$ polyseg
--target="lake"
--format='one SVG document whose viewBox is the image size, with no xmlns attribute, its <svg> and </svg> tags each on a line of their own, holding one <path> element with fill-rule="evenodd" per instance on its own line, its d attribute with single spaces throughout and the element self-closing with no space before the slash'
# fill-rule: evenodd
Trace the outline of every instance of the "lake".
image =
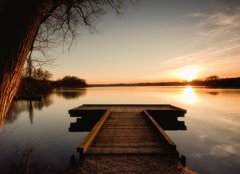
<svg viewBox="0 0 240 174">
<path fill-rule="evenodd" d="M 66 90 L 57 90 L 45 97 L 42 102 L 36 101 L 13 101 L 8 117 L 0 131 L 0 173 L 7 173 L 8 171 L 19 170 L 25 161 L 30 161 L 29 166 L 37 166 L 40 173 L 44 173 L 59 171 L 63 171 L 69 167 L 70 163 L 70 156 L 77 158 L 76 148 L 88 133 L 87 131 L 81 132 L 68 132 L 70 123 L 75 122 L 77 118 L 69 118 L 68 110 L 73 108 L 82 104 L 171 104 L 187 110 L 186 116 L 179 119 L 184 122 L 188 130 L 166 131 L 172 140 L 176 143 L 178 152 L 186 157 L 187 166 L 200 173 L 209 174 L 223 174 L 228 173 L 235 174 L 239 173 L 240 169 L 240 89 L 218 89 L 186 86 L 182 87 L 157 87 L 149 86 L 147 87 L 95 87 L 83 89 Z"/>
</svg>

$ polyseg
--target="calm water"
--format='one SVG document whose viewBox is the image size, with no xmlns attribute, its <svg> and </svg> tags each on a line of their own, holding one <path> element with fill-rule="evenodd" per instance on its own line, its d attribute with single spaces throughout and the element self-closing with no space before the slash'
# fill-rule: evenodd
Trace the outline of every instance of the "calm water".
<svg viewBox="0 0 240 174">
<path fill-rule="evenodd" d="M 30 150 L 33 150 L 30 156 L 33 165 L 40 166 L 43 172 L 49 171 L 64 170 L 69 166 L 71 154 L 77 156 L 76 149 L 77 145 L 84 139 L 88 132 L 69 132 L 68 129 L 71 122 L 75 122 L 75 119 L 69 117 L 68 110 L 82 104 L 132 104 L 172 104 L 187 110 L 187 114 L 181 120 L 185 121 L 188 130 L 176 131 L 166 131 L 172 140 L 176 143 L 178 151 L 187 157 L 187 166 L 200 173 L 208 174 L 223 174 L 228 173 L 235 174 L 239 173 L 240 169 L 240 89 L 215 89 L 184 87 L 102 87 L 100 88 L 93 88 L 74 90 L 66 90 L 56 91 L 47 97 L 41 102 L 32 102 L 22 101 L 14 102 L 8 117 L 5 121 L 3 128 L 0 131 L 0 173 L 6 173 L 9 169 L 13 169 L 13 164 L 17 164 L 21 165 Z"/>
</svg>

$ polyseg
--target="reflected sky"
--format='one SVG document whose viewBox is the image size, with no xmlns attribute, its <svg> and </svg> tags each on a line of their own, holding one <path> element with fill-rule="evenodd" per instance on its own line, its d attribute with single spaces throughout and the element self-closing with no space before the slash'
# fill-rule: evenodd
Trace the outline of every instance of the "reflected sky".
<svg viewBox="0 0 240 174">
<path fill-rule="evenodd" d="M 33 143 L 37 144 L 37 152 L 41 155 L 40 159 L 44 159 L 45 162 L 53 167 L 58 166 L 67 167 L 69 160 L 69 156 L 76 153 L 76 148 L 86 135 L 86 132 L 68 132 L 70 123 L 76 122 L 76 118 L 69 118 L 68 110 L 73 108 L 82 104 L 161 104 L 172 104 L 187 110 L 185 117 L 178 119 L 186 122 L 187 130 L 181 131 L 167 131 L 167 133 L 177 146 L 177 150 L 187 158 L 187 166 L 200 173 L 221 174 L 229 173 L 236 174 L 240 171 L 240 141 L 239 137 L 240 133 L 240 89 L 220 89 L 186 86 L 188 87 L 111 87 L 87 88 L 85 92 L 81 91 L 62 91 L 56 92 L 51 95 L 51 104 L 39 109 L 33 107 L 34 115 L 34 119 L 32 123 L 29 119 L 29 113 L 28 109 L 24 109 L 24 105 L 18 104 L 18 109 L 20 112 L 15 114 L 16 118 L 11 121 L 7 121 L 0 132 L 0 170 L 7 163 L 7 159 L 13 155 L 13 149 L 17 146 L 22 150 L 28 143 Z"/>
<path fill-rule="evenodd" d="M 5 120 L 5 124 L 11 123 L 15 121 L 22 112 L 28 112 L 29 116 L 29 120 L 32 125 L 33 123 L 34 115 L 34 111 L 37 110 L 41 110 L 45 107 L 48 107 L 53 103 L 52 96 L 51 94 L 47 94 L 49 95 L 42 96 L 42 99 L 38 101 L 24 100 L 16 100 L 12 102 L 10 107 L 9 111 Z"/>
</svg>

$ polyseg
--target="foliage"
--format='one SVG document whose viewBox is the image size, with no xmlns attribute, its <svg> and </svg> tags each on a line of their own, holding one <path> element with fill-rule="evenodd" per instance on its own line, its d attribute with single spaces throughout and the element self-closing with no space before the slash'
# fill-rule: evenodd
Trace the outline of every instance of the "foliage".
<svg viewBox="0 0 240 174">
<path fill-rule="evenodd" d="M 49 81 L 47 80 L 43 80 L 35 79 L 27 77 L 23 77 L 25 78 L 22 78 L 19 89 L 18 90 L 16 97 L 17 99 L 20 96 L 30 96 L 45 95 L 49 93 L 52 89 L 52 87 Z"/>
<path fill-rule="evenodd" d="M 52 87 L 49 80 L 52 76 L 52 75 L 49 71 L 45 70 L 43 70 L 40 68 L 36 69 L 34 69 L 31 73 L 31 75 L 29 74 L 27 70 L 23 73 L 21 81 L 19 88 L 15 97 L 15 99 L 18 99 L 26 97 L 31 97 L 45 95 L 49 93 L 52 89 Z"/>
<path fill-rule="evenodd" d="M 73 88 L 86 87 L 87 85 L 86 81 L 83 79 L 81 79 L 75 76 L 66 76 L 64 77 L 60 80 L 58 80 L 54 82 L 54 86 L 58 87 L 62 87 Z"/>
<path fill-rule="evenodd" d="M 217 80 L 221 79 L 216 75 L 212 75 L 214 76 L 210 76 L 206 78 L 206 81 Z"/>
<path fill-rule="evenodd" d="M 210 76 L 204 80 L 195 80 L 190 83 L 190 85 L 201 86 L 213 87 L 230 88 L 240 88 L 240 77 L 232 78 L 220 78 L 217 76 Z"/>
<path fill-rule="evenodd" d="M 52 75 L 49 71 L 45 70 L 45 71 L 39 68 L 33 71 L 33 73 L 32 78 L 38 80 L 49 80 L 52 76 Z"/>
</svg>

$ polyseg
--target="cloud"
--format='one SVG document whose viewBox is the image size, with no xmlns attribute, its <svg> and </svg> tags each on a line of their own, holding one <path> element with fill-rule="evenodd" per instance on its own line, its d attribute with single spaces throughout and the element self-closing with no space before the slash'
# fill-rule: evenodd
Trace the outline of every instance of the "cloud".
<svg viewBox="0 0 240 174">
<path fill-rule="evenodd" d="M 219 157 L 228 157 L 232 155 L 238 155 L 239 153 L 238 148 L 240 147 L 236 146 L 224 144 L 220 144 L 222 145 L 218 145 L 213 148 L 210 152 L 211 155 Z"/>
<path fill-rule="evenodd" d="M 235 13 L 237 14 L 231 15 L 220 12 L 213 14 L 208 17 L 208 23 L 213 24 L 211 25 L 215 25 L 218 26 L 216 25 L 222 26 L 231 25 L 235 24 L 236 20 L 238 23 L 237 19 L 239 19 L 239 14 Z"/>
<path fill-rule="evenodd" d="M 162 64 L 171 64 L 174 66 L 183 66 L 203 64 L 209 63 L 224 62 L 229 62 L 232 60 L 236 60 L 235 57 L 236 55 L 238 58 L 240 47 L 240 43 L 238 44 L 234 43 L 234 44 L 223 45 L 219 46 L 215 46 L 198 51 L 180 56 L 173 58 L 169 60 L 167 60 Z"/>
<path fill-rule="evenodd" d="M 193 28 L 199 36 L 203 36 L 207 37 L 212 36 L 217 36 L 227 34 L 239 34 L 240 32 L 240 6 L 238 6 L 234 8 L 227 8 L 227 7 L 218 11 L 215 11 L 211 13 L 195 13 L 188 15 L 193 18 L 194 18 L 199 21 L 195 24 L 194 24 Z"/>
<path fill-rule="evenodd" d="M 187 16 L 194 17 L 204 17 L 205 16 L 204 13 L 196 12 L 197 13 L 192 13 Z"/>
<path fill-rule="evenodd" d="M 175 79 L 180 77 L 179 73 L 181 68 L 191 66 L 198 70 L 197 78 L 204 78 L 211 75 L 217 75 L 221 77 L 230 77 L 239 76 L 240 72 L 239 68 L 240 66 L 240 38 L 236 38 L 226 41 L 225 41 L 218 45 L 214 45 L 211 47 L 203 49 L 186 54 L 174 57 L 166 60 L 159 63 L 157 68 L 156 73 L 153 73 L 149 76 L 144 77 L 146 78 L 153 79 L 160 79 L 163 77 L 170 79 Z"/>
<path fill-rule="evenodd" d="M 195 40 L 193 40 L 191 44 L 199 48 L 194 49 L 190 52 L 185 54 L 170 58 L 164 61 L 162 61 L 158 70 L 161 69 L 161 73 L 156 73 L 156 75 L 151 77 L 157 78 L 157 77 L 169 75 L 169 77 L 173 77 L 177 73 L 180 68 L 188 66 L 192 66 L 199 67 L 201 72 L 200 73 L 199 78 L 217 74 L 221 77 L 228 77 L 239 76 L 240 72 L 239 68 L 240 66 L 240 6 L 236 6 L 233 10 L 228 7 L 222 8 L 211 13 L 207 12 L 203 13 L 194 13 L 187 15 L 195 19 L 194 22 L 193 33 L 195 33 Z"/>
<path fill-rule="evenodd" d="M 202 153 L 195 153 L 191 155 L 190 156 L 200 159 L 204 157 L 206 155 Z"/>
</svg>

